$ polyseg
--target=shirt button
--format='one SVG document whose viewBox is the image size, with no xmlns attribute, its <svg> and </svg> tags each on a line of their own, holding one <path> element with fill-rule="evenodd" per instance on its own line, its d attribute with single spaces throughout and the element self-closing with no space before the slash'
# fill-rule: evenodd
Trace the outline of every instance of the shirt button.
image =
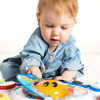
<svg viewBox="0 0 100 100">
<path fill-rule="evenodd" d="M 50 56 L 48 57 L 51 59 L 54 57 Z"/>
<path fill-rule="evenodd" d="M 46 69 L 49 67 L 45 66 L 45 70 Z"/>
</svg>

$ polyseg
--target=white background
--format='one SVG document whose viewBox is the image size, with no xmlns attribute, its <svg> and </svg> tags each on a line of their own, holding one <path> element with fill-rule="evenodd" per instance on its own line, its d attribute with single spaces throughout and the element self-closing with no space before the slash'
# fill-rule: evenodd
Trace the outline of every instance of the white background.
<svg viewBox="0 0 100 100">
<path fill-rule="evenodd" d="M 32 33 L 37 26 L 36 16 L 36 8 L 38 0 L 0 0 L 0 60 L 5 58 L 16 54 L 21 51 L 24 45 L 25 44 Z M 92 81 L 93 75 L 97 77 L 93 77 L 96 78 L 97 78 L 99 74 L 100 77 L 100 63 L 99 65 L 100 59 L 100 0 L 79 0 L 79 13 L 77 17 L 77 24 L 76 24 L 72 33 L 75 37 L 77 41 L 77 45 L 80 49 L 82 53 L 82 57 L 83 61 L 86 66 L 87 69 L 86 70 L 87 80 L 90 78 Z"/>
<path fill-rule="evenodd" d="M 0 0 L 0 52 L 19 52 L 22 48 L 31 34 L 37 26 L 36 16 L 36 11 L 37 1 L 39 0 Z M 79 0 L 79 13 L 77 19 L 77 23 L 75 27 L 74 26 L 73 35 L 76 37 L 77 41 L 77 45 L 80 47 L 81 51 L 88 52 L 100 52 L 100 0 Z"/>
</svg>

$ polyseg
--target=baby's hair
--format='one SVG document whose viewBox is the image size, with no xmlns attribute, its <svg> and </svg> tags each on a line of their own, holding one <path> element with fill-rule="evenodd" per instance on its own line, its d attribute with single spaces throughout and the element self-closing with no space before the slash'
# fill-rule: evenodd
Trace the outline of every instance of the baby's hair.
<svg viewBox="0 0 100 100">
<path fill-rule="evenodd" d="M 70 13 L 68 14 L 72 17 L 76 17 L 78 12 L 78 0 L 39 0 L 37 10 L 37 12 L 40 16 L 42 13 L 43 9 L 53 9 L 55 12 L 56 10 L 56 12 L 59 16 L 63 13 Z"/>
</svg>

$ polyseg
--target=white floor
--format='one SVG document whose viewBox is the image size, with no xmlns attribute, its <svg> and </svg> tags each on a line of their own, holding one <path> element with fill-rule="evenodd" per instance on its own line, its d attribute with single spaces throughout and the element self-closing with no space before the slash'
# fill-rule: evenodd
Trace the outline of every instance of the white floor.
<svg viewBox="0 0 100 100">
<path fill-rule="evenodd" d="M 81 81 L 90 83 L 91 82 L 100 82 L 100 53 L 82 53 L 82 62 L 84 63 L 85 67 L 85 73 L 84 77 L 79 78 L 80 81 L 81 79 Z M 9 57 L 17 55 L 17 53 L 0 53 L 0 64 L 2 60 Z"/>
<path fill-rule="evenodd" d="M 84 77 L 81 78 L 81 80 L 88 82 L 100 82 L 100 53 L 82 53 L 82 60 L 85 66 L 85 73 Z"/>
</svg>

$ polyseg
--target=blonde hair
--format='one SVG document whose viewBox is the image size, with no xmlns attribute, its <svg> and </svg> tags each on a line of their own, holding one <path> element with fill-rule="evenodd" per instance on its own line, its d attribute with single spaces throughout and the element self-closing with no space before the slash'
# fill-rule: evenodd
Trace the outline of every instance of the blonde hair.
<svg viewBox="0 0 100 100">
<path fill-rule="evenodd" d="M 67 13 L 69 13 L 71 17 L 76 17 L 78 12 L 78 1 L 76 0 L 39 0 L 37 9 L 37 13 L 40 15 L 42 13 L 43 9 L 49 9 L 47 8 L 51 9 L 50 8 L 54 10 L 54 12 L 55 10 L 57 14 L 60 15 L 63 13 L 69 14 Z"/>
</svg>

